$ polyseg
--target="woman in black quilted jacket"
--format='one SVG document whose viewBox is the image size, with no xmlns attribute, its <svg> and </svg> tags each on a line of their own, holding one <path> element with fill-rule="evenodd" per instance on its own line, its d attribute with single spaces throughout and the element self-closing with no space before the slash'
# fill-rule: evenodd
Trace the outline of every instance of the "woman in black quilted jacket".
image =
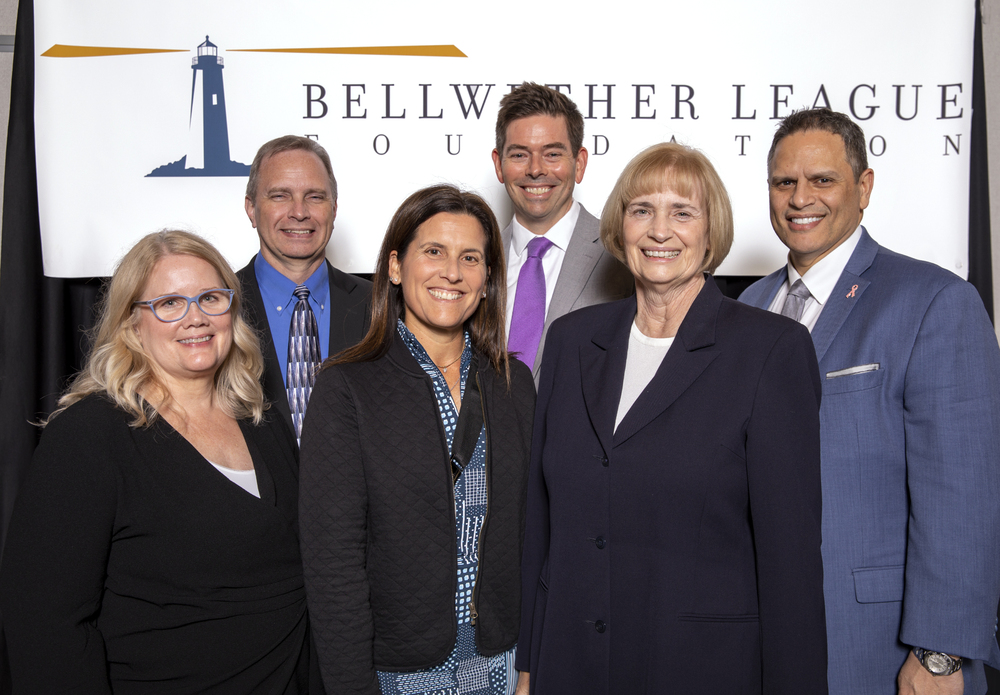
<svg viewBox="0 0 1000 695">
<path fill-rule="evenodd" d="M 308 603 L 325 686 L 329 693 L 428 693 L 444 691 L 474 694 L 514 693 L 519 681 L 512 662 L 519 626 L 521 552 L 526 484 L 535 393 L 530 370 L 507 353 L 505 341 L 506 278 L 499 227 L 488 205 L 477 195 L 444 184 L 416 191 L 402 205 L 388 226 L 373 279 L 371 326 L 362 343 L 328 360 L 314 387 L 302 435 L 300 523 Z"/>
</svg>

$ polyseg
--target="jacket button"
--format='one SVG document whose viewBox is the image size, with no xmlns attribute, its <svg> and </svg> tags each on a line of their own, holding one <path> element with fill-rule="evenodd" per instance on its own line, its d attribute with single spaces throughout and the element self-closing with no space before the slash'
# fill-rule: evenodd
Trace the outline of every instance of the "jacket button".
<svg viewBox="0 0 1000 695">
<path fill-rule="evenodd" d="M 599 620 L 595 622 L 595 628 L 598 633 L 604 633 L 606 629 L 606 625 L 603 621 Z"/>
<path fill-rule="evenodd" d="M 602 537 L 598 537 L 595 539 L 595 543 L 598 549 L 604 549 L 607 543 L 606 540 Z"/>
<path fill-rule="evenodd" d="M 602 464 L 605 468 L 609 466 L 609 461 L 607 456 L 602 456 L 601 460 Z"/>
</svg>

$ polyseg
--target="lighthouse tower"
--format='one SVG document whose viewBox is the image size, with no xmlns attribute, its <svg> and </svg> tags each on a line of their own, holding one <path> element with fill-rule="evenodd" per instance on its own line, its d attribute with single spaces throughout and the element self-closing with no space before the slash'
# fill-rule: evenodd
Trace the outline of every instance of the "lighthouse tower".
<svg viewBox="0 0 1000 695">
<path fill-rule="evenodd" d="M 186 154 L 176 161 L 157 167 L 145 176 L 152 177 L 197 177 L 248 176 L 251 166 L 230 159 L 230 153 L 225 96 L 223 80 L 223 60 L 218 54 L 218 47 L 206 36 L 206 41 L 197 47 L 197 57 L 191 60 L 193 75 L 189 119 L 189 128 Z"/>
<path fill-rule="evenodd" d="M 189 144 L 185 165 L 185 169 L 202 169 L 206 175 L 213 172 L 221 173 L 231 167 L 223 76 L 223 58 L 218 56 L 218 47 L 206 37 L 206 41 L 197 47 L 197 58 L 192 59 L 193 74 L 189 132 Z"/>
</svg>

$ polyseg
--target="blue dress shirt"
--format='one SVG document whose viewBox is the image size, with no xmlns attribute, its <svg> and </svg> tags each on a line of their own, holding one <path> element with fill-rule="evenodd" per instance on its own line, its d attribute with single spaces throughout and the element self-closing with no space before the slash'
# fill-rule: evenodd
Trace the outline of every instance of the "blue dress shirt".
<svg viewBox="0 0 1000 695">
<path fill-rule="evenodd" d="M 265 308 L 268 323 L 280 366 L 282 377 L 287 388 L 287 354 L 291 320 L 294 307 L 298 300 L 293 294 L 296 284 L 271 266 L 264 258 L 262 254 L 258 252 L 254 264 L 254 269 Z M 315 314 L 318 324 L 321 358 L 328 358 L 330 331 L 330 312 L 326 311 L 326 306 L 329 302 L 329 278 L 327 265 L 325 262 L 304 282 L 310 291 L 309 300 Z"/>
</svg>

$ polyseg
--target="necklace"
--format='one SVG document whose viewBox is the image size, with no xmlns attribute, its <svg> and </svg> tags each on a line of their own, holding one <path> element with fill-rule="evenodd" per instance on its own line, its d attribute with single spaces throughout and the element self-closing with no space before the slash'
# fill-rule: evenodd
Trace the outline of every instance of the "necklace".
<svg viewBox="0 0 1000 695">
<path fill-rule="evenodd" d="M 455 389 L 460 385 L 461 379 L 460 373 L 456 379 L 454 384 L 449 383 L 447 374 L 441 373 L 449 390 L 457 402 L 457 397 L 455 397 Z"/>
<path fill-rule="evenodd" d="M 457 362 L 458 362 L 462 355 L 460 352 L 457 357 L 446 365 L 442 366 L 436 365 L 443 374 L 447 373 L 448 369 L 452 366 Z M 464 347 L 463 350 L 464 353 Z"/>
</svg>

